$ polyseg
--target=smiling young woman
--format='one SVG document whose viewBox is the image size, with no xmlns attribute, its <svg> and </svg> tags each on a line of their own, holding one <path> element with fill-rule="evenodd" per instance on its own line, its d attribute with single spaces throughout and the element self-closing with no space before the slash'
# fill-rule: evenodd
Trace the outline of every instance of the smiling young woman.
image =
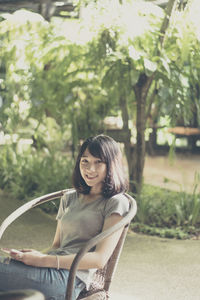
<svg viewBox="0 0 200 300">
<path fill-rule="evenodd" d="M 122 154 L 118 144 L 115 140 L 108 136 L 102 135 L 97 135 L 99 136 L 89 138 L 82 144 L 76 163 L 73 175 L 73 183 L 76 189 L 81 193 L 88 195 L 93 192 L 92 185 L 92 176 L 91 177 L 91 182 L 89 180 L 90 176 L 89 175 L 95 175 L 95 170 L 101 171 L 102 180 L 101 185 L 101 193 L 106 197 L 110 197 L 116 194 L 121 193 L 127 190 L 128 186 L 128 181 L 123 167 L 122 158 Z M 88 176 L 83 177 L 84 174 L 87 174 Z"/>
<path fill-rule="evenodd" d="M 52 248 L 45 254 L 38 251 L 27 249 L 21 249 L 20 253 L 11 251 L 10 254 L 12 258 L 9 264 L 5 263 L 0 263 L 0 291 L 5 291 L 15 289 L 35 289 L 41 291 L 45 296 L 47 300 L 53 299 L 57 300 L 65 299 L 66 287 L 69 273 L 69 269 L 77 252 L 94 236 L 118 223 L 121 219 L 129 210 L 129 202 L 127 198 L 124 194 L 127 188 L 127 181 L 123 171 L 122 156 L 119 146 L 112 138 L 104 135 L 97 135 L 99 136 L 88 138 L 82 145 L 78 155 L 73 174 L 73 184 L 74 188 L 65 193 L 61 199 L 57 217 L 57 227 L 52 246 Z M 107 262 L 114 250 L 121 234 L 122 228 L 98 244 L 92 251 L 87 253 L 82 257 L 77 274 L 74 291 L 73 300 L 76 299 L 83 288 L 88 288 L 92 280 L 92 276 L 96 269 L 102 268 Z"/>
<path fill-rule="evenodd" d="M 80 172 L 82 177 L 87 185 L 91 187 L 90 192 L 90 194 L 97 194 L 101 193 L 102 189 L 102 186 L 106 176 L 106 172 L 107 166 L 106 168 L 106 163 L 104 162 L 99 158 L 95 157 L 90 153 L 88 149 L 86 149 L 82 156 L 80 160 Z"/>
</svg>

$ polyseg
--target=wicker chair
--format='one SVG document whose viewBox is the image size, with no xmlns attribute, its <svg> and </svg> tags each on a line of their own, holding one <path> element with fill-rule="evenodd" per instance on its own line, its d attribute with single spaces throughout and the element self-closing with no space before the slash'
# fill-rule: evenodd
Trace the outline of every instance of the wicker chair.
<svg viewBox="0 0 200 300">
<path fill-rule="evenodd" d="M 69 276 L 66 294 L 66 300 L 72 300 L 72 295 L 76 273 L 80 260 L 86 252 L 87 252 L 101 241 L 113 233 L 121 228 L 124 228 L 122 232 L 121 236 L 115 249 L 111 257 L 106 265 L 103 269 L 97 270 L 94 276 L 93 281 L 89 289 L 82 291 L 77 300 L 85 299 L 83 300 L 107 300 L 109 297 L 109 290 L 110 286 L 120 255 L 123 246 L 130 222 L 134 217 L 136 213 L 137 209 L 136 201 L 128 194 L 125 194 L 128 199 L 130 203 L 130 207 L 129 211 L 123 219 L 115 225 L 91 239 L 77 254 L 71 266 Z M 68 189 L 59 191 L 39 197 L 28 202 L 23 205 L 17 209 L 6 218 L 0 227 L 0 240 L 4 232 L 9 225 L 20 216 L 24 213 L 30 209 L 49 201 L 51 201 L 61 197 L 64 193 L 68 191 Z"/>
</svg>

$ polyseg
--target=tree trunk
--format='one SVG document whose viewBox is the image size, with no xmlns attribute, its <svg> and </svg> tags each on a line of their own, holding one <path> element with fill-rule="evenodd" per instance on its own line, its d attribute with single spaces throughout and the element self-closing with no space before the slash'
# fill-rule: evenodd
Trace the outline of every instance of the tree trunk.
<svg viewBox="0 0 200 300">
<path fill-rule="evenodd" d="M 122 115 L 123 125 L 123 129 L 126 133 L 126 137 L 124 142 L 125 154 L 126 156 L 128 169 L 130 186 L 130 190 L 133 190 L 133 182 L 132 182 L 134 174 L 134 164 L 133 160 L 134 154 L 133 155 L 134 150 L 133 146 L 131 143 L 131 133 L 130 131 L 128 121 L 129 123 L 129 115 L 128 110 L 126 97 L 124 96 L 120 96 L 119 103 Z"/>
<path fill-rule="evenodd" d="M 142 73 L 139 78 L 138 82 L 133 86 L 133 89 L 135 94 L 137 106 L 136 121 L 137 137 L 136 148 L 134 154 L 134 161 L 133 183 L 131 191 L 135 193 L 140 193 L 141 191 L 143 180 L 143 173 L 145 158 L 145 140 L 146 118 L 147 109 L 146 105 L 148 93 L 152 83 L 154 79 L 154 73 L 149 77 L 144 73 Z M 163 21 L 160 31 L 160 36 L 159 41 L 160 47 L 157 46 L 157 56 L 161 55 L 160 54 L 160 50 L 163 46 L 164 42 L 165 34 L 169 24 L 169 19 L 171 15 L 174 6 L 177 2 L 177 0 L 169 0 L 165 11 L 166 15 Z"/>
<path fill-rule="evenodd" d="M 135 171 L 133 175 L 133 181 L 132 192 L 136 193 L 140 193 L 141 191 L 143 180 L 143 173 L 145 158 L 145 140 L 146 118 L 146 101 L 148 92 L 154 77 L 153 74 L 151 77 L 147 77 L 145 74 L 141 74 L 138 83 L 134 86 L 134 90 L 136 98 L 137 106 L 136 121 L 137 139 L 135 152 L 134 163 L 134 169 Z"/>
<path fill-rule="evenodd" d="M 55 7 L 52 1 L 53 0 L 40 0 L 39 11 L 39 12 L 47 21 L 51 21 L 50 20 L 53 15 L 55 11 Z"/>
</svg>

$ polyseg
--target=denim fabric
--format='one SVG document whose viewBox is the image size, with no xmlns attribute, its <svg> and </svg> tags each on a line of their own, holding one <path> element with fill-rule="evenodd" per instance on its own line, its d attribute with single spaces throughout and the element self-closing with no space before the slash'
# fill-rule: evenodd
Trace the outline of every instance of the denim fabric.
<svg viewBox="0 0 200 300">
<path fill-rule="evenodd" d="M 10 259 L 6 259 L 0 256 L 0 291 L 5 291 L 21 289 L 33 289 L 37 290 L 41 292 L 46 296 L 46 300 L 64 300 L 65 296 L 69 271 L 64 269 L 59 270 L 52 268 L 47 268 L 28 266 L 20 262 Z M 76 278 L 73 299 L 74 300 L 78 297 L 79 294 L 86 285 L 78 278 Z"/>
</svg>

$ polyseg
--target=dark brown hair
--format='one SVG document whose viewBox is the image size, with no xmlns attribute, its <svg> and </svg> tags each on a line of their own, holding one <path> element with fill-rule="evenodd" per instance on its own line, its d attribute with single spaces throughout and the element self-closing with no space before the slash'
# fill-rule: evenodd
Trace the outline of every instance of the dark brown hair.
<svg viewBox="0 0 200 300">
<path fill-rule="evenodd" d="M 119 193 L 125 192 L 128 187 L 128 182 L 123 169 L 122 158 L 122 154 L 120 149 L 116 141 L 112 138 L 108 136 L 104 135 L 98 135 L 98 136 L 87 138 L 83 143 L 80 149 L 76 162 L 74 170 L 72 179 L 73 185 L 78 192 L 84 194 L 89 194 L 91 188 L 85 182 L 81 175 L 80 170 L 80 161 L 82 156 L 87 148 L 90 154 L 101 159 L 106 165 L 107 169 L 107 174 L 103 184 L 102 191 L 103 196 L 107 198 Z"/>
</svg>

